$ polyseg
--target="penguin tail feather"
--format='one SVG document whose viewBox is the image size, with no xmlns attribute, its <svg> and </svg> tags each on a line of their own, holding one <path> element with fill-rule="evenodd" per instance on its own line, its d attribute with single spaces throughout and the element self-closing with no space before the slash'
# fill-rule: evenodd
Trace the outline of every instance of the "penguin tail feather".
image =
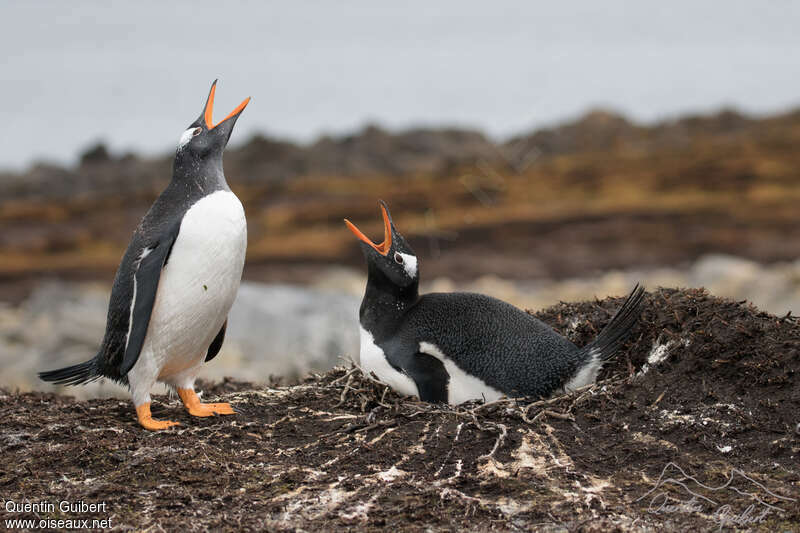
<svg viewBox="0 0 800 533">
<path fill-rule="evenodd" d="M 639 317 L 645 292 L 644 288 L 638 282 L 623 304 L 617 311 L 610 321 L 593 342 L 585 347 L 585 351 L 603 361 L 607 361 L 615 356 L 620 346 L 626 339 Z"/>
<path fill-rule="evenodd" d="M 103 376 L 98 372 L 97 357 L 72 366 L 50 371 L 40 372 L 38 375 L 41 380 L 59 385 L 80 385 L 89 383 L 98 379 Z"/>
</svg>

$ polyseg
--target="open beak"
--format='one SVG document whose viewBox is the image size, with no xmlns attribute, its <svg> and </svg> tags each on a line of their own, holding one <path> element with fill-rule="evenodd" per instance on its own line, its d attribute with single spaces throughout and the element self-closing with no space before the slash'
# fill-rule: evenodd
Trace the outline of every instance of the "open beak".
<svg viewBox="0 0 800 533">
<path fill-rule="evenodd" d="M 236 116 L 241 113 L 250 101 L 250 97 L 247 98 L 238 105 L 231 113 L 218 123 L 214 124 L 212 119 L 214 100 L 217 81 L 216 79 L 213 83 L 209 94 L 204 112 L 204 118 L 206 127 L 210 131 L 229 119 Z"/>
<path fill-rule="evenodd" d="M 353 232 L 356 237 L 373 248 L 382 255 L 386 256 L 391 248 L 392 242 L 392 237 L 391 226 L 388 212 L 385 205 L 381 204 L 384 226 L 384 241 L 378 245 L 374 243 L 359 230 L 356 226 L 346 219 L 344 221 L 348 228 Z"/>
</svg>

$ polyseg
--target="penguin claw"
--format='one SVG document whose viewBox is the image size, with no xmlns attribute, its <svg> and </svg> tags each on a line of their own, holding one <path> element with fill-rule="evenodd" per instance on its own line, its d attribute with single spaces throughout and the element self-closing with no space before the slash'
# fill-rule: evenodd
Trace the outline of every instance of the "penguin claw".
<svg viewBox="0 0 800 533">
<path fill-rule="evenodd" d="M 217 415 L 227 415 L 236 414 L 236 411 L 227 403 L 211 403 L 205 404 L 200 402 L 199 398 L 193 390 L 189 389 L 178 389 L 178 394 L 186 407 L 190 415 L 200 417 L 207 417 Z"/>
<path fill-rule="evenodd" d="M 228 403 L 212 403 L 206 404 L 200 403 L 190 407 L 186 406 L 190 415 L 200 417 L 207 417 L 217 415 L 225 415 L 236 414 L 236 412 Z"/>
<path fill-rule="evenodd" d="M 143 428 L 152 431 L 157 431 L 167 429 L 173 426 L 181 425 L 179 422 L 157 420 L 152 418 L 150 408 L 150 403 L 140 405 L 136 408 L 138 421 Z"/>
<path fill-rule="evenodd" d="M 168 421 L 156 420 L 151 418 L 143 420 L 141 418 L 139 421 L 142 426 L 146 429 L 151 431 L 155 431 L 164 430 L 174 426 L 182 425 L 178 422 L 172 421 Z"/>
</svg>

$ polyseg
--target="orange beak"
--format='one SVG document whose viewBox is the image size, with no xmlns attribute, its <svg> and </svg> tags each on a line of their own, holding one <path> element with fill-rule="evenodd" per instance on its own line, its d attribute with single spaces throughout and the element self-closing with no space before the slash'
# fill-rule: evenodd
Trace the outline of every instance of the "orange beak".
<svg viewBox="0 0 800 533">
<path fill-rule="evenodd" d="M 216 79 L 211 88 L 204 113 L 204 118 L 206 126 L 209 131 L 213 129 L 230 118 L 238 114 L 246 107 L 250 100 L 250 96 L 241 103 L 227 116 L 221 121 L 215 124 L 213 124 L 212 116 L 216 86 Z"/>
<path fill-rule="evenodd" d="M 381 205 L 384 225 L 384 241 L 378 245 L 374 243 L 359 230 L 356 226 L 346 219 L 344 221 L 347 226 L 354 234 L 357 238 L 369 245 L 382 255 L 386 256 L 391 248 L 392 242 L 392 238 L 391 227 L 388 213 L 384 205 Z"/>
</svg>

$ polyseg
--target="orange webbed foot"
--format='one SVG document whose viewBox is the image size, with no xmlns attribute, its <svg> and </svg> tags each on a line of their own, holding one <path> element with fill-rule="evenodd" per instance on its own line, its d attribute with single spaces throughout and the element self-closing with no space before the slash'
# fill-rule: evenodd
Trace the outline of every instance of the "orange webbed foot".
<svg viewBox="0 0 800 533">
<path fill-rule="evenodd" d="M 146 403 L 136 407 L 136 410 L 139 423 L 144 428 L 151 431 L 157 431 L 167 429 L 173 426 L 180 425 L 180 422 L 156 420 L 152 418 L 150 407 L 150 403 Z"/>
<path fill-rule="evenodd" d="M 199 398 L 193 389 L 178 389 L 178 394 L 188 411 L 190 415 L 200 417 L 207 417 L 217 415 L 225 415 L 236 414 L 236 411 L 227 403 L 209 403 L 207 404 L 201 403 Z"/>
</svg>

